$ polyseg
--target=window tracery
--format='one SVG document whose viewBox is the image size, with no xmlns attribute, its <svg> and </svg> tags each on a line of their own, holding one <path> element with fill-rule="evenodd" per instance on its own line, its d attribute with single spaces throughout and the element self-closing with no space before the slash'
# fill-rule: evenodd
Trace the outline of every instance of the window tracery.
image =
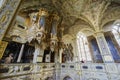
<svg viewBox="0 0 120 80">
<path fill-rule="evenodd" d="M 92 61 L 92 60 L 89 47 L 87 38 L 83 33 L 79 32 L 77 36 L 77 43 L 79 56 L 79 60 L 82 61 L 88 61 L 86 62 Z"/>
</svg>

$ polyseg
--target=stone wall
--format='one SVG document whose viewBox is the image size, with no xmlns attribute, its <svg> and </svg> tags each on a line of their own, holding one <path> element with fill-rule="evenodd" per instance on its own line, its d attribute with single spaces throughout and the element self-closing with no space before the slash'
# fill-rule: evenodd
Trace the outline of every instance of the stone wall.
<svg viewBox="0 0 120 80">
<path fill-rule="evenodd" d="M 72 78 L 74 80 L 120 80 L 120 76 L 119 78 L 120 72 L 120 64 L 110 63 L 81 63 L 83 64 L 79 63 L 71 63 L 69 64 L 61 64 L 60 69 L 60 79 L 58 80 L 63 80 L 64 77 L 68 76 Z"/>
</svg>

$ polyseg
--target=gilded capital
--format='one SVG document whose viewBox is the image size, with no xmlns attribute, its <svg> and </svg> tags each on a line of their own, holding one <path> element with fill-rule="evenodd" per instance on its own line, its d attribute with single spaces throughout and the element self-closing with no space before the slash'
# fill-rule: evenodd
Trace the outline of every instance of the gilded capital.
<svg viewBox="0 0 120 80">
<path fill-rule="evenodd" d="M 39 10 L 39 15 L 42 16 L 48 16 L 48 11 L 46 9 L 42 8 Z"/>
</svg>

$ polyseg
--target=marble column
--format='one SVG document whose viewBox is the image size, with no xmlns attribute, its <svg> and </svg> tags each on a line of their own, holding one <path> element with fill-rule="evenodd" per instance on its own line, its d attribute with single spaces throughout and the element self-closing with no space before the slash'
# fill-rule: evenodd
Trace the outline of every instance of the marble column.
<svg viewBox="0 0 120 80">
<path fill-rule="evenodd" d="M 23 54 L 24 46 L 26 45 L 22 44 L 22 46 L 20 50 L 19 55 L 17 61 L 18 62 L 20 62 Z"/>
<path fill-rule="evenodd" d="M 103 62 L 106 62 L 104 63 L 109 62 L 114 62 L 114 60 L 111 53 L 106 40 L 104 35 L 103 32 L 98 32 L 94 34 L 95 37 L 99 48 L 100 50 L 101 55 L 103 59 Z"/>
</svg>

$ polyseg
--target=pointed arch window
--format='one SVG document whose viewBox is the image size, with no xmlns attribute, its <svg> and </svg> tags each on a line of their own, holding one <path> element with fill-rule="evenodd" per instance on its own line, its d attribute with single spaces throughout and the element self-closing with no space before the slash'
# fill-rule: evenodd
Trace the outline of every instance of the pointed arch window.
<svg viewBox="0 0 120 80">
<path fill-rule="evenodd" d="M 79 60 L 82 61 L 84 61 L 91 62 L 92 60 L 90 51 L 87 38 L 83 33 L 79 32 L 77 35 L 77 41 L 78 51 L 79 55 L 77 56 L 79 56 Z"/>
<path fill-rule="evenodd" d="M 120 47 L 120 23 L 119 23 L 115 25 L 113 25 L 112 32 L 116 40 Z"/>
</svg>

